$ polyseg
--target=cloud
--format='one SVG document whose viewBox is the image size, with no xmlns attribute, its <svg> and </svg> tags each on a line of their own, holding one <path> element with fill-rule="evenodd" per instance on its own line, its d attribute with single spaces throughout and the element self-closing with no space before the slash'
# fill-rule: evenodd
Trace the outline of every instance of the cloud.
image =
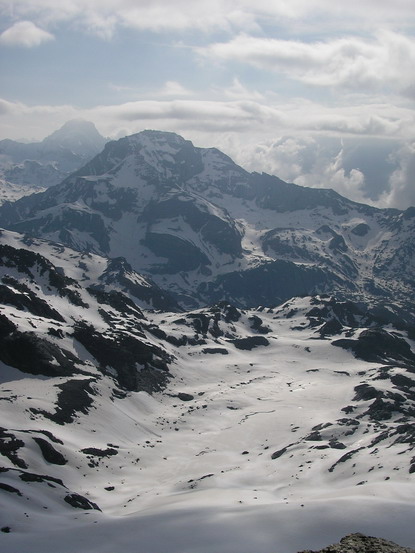
<svg viewBox="0 0 415 553">
<path fill-rule="evenodd" d="M 251 101 L 216 101 L 190 100 L 145 100 L 110 106 L 99 106 L 89 111 L 92 117 L 114 122 L 115 126 L 121 122 L 129 122 L 136 128 L 147 128 L 149 124 L 154 128 L 159 128 L 167 130 L 178 130 L 182 132 L 189 129 L 197 130 L 202 133 L 217 132 L 241 132 L 263 127 L 266 128 L 270 123 L 281 124 L 283 114 L 277 109 Z"/>
<path fill-rule="evenodd" d="M 264 70 L 283 74 L 291 78 L 309 85 L 324 87 L 339 87 L 352 90 L 375 90 L 383 88 L 401 91 L 414 85 L 413 69 L 415 62 L 415 38 L 384 30 L 371 40 L 365 40 L 355 37 L 340 38 L 323 42 L 306 42 L 254 37 L 242 34 L 225 43 L 216 43 L 197 50 L 201 55 L 220 60 L 252 65 Z"/>
<path fill-rule="evenodd" d="M 264 171 L 270 174 L 274 174 L 286 181 L 313 188 L 329 188 L 352 200 L 382 208 L 393 208 L 406 209 L 410 206 L 415 206 L 415 142 L 355 137 L 346 139 L 327 136 L 303 137 L 286 136 L 275 140 L 269 140 L 254 144 L 239 145 L 239 147 L 228 148 L 227 152 L 248 170 Z"/>
<path fill-rule="evenodd" d="M 50 33 L 43 30 L 30 21 L 21 21 L 16 23 L 0 34 L 0 44 L 7 46 L 21 46 L 30 48 L 38 46 L 43 43 L 54 39 L 54 36 Z"/>
<path fill-rule="evenodd" d="M 187 89 L 177 81 L 167 81 L 164 85 L 159 94 L 162 96 L 169 96 L 173 97 L 186 96 L 191 96 L 193 92 Z"/>
<path fill-rule="evenodd" d="M 297 184 L 310 187 L 319 188 L 329 188 L 348 198 L 358 202 L 366 203 L 370 203 L 367 192 L 365 189 L 365 175 L 361 170 L 354 168 L 346 172 L 343 165 L 343 149 L 341 149 L 336 156 L 325 160 L 325 156 L 318 157 L 314 166 L 312 172 L 298 176 L 295 180 Z"/>
<path fill-rule="evenodd" d="M 346 169 L 344 162 L 345 151 L 341 139 L 322 137 L 313 138 L 311 137 L 299 138 L 287 136 L 275 140 L 265 141 L 253 147 L 249 147 L 242 150 L 242 156 L 245 160 L 244 165 L 248 170 L 262 171 L 276 175 L 288 182 L 294 182 L 299 185 L 316 188 L 330 188 L 355 201 L 372 203 L 369 198 L 366 188 L 365 174 L 357 167 Z"/>
<path fill-rule="evenodd" d="M 141 100 L 82 109 L 71 106 L 30 105 L 3 101 L 3 121 L 8 117 L 11 129 L 14 125 L 19 137 L 23 134 L 26 123 L 24 118 L 31 120 L 36 119 L 39 129 L 52 128 L 59 123 L 62 117 L 79 117 L 92 120 L 99 126 L 104 126 L 106 135 L 115 135 L 128 123 L 132 133 L 147 127 L 183 132 L 187 129 L 197 129 L 200 135 L 224 131 L 245 133 L 240 139 L 246 143 L 261 143 L 270 138 L 294 133 L 298 138 L 311 135 L 342 137 L 349 136 L 373 136 L 407 140 L 414 140 L 415 114 L 411 107 L 400 106 L 368 100 L 359 104 L 347 106 L 329 106 L 299 98 L 282 101 L 263 97 L 255 99 L 244 98 L 209 100 L 192 98 L 172 99 L 160 99 L 160 90 L 151 94 L 152 100 Z M 236 97 L 238 91 L 242 94 L 245 89 L 237 80 L 231 88 Z M 171 91 L 180 84 L 171 82 L 167 87 Z"/>
<path fill-rule="evenodd" d="M 397 166 L 389 178 L 389 189 L 383 193 L 379 201 L 380 204 L 386 207 L 396 207 L 404 209 L 410 206 L 415 206 L 415 143 L 408 143 L 403 145 L 399 150 L 392 155 L 391 161 Z"/>
<path fill-rule="evenodd" d="M 46 24 L 61 22 L 69 22 L 89 32 L 108 38 L 120 27 L 161 32 L 168 30 L 181 31 L 188 29 L 196 29 L 205 31 L 215 29 L 229 29 L 236 23 L 251 26 L 251 17 L 244 11 L 232 9 L 228 0 L 200 0 L 190 3 L 186 0 L 127 0 L 61 0 L 57 2 L 53 0 L 13 0 L 13 11 L 14 17 L 30 17 Z"/>
<path fill-rule="evenodd" d="M 5 101 L 7 100 L 0 99 L 0 116 L 8 114 L 12 114 L 14 109 L 15 104 L 11 102 Z"/>
<path fill-rule="evenodd" d="M 15 18 L 31 19 L 42 26 L 55 22 L 70 22 L 83 28 L 89 32 L 97 33 L 104 37 L 108 37 L 120 27 L 151 30 L 161 32 L 168 30 L 179 31 L 199 29 L 205 33 L 214 30 L 236 31 L 241 30 L 251 32 L 270 25 L 277 25 L 282 29 L 286 29 L 288 24 L 295 32 L 297 28 L 315 30 L 316 23 L 322 25 L 328 33 L 335 22 L 336 29 L 353 30 L 357 28 L 404 27 L 410 28 L 414 21 L 413 0 L 396 0 L 392 3 L 388 0 L 348 0 L 347 5 L 327 0 L 275 0 L 271 2 L 267 0 L 199 0 L 192 2 L 183 0 L 81 0 L 13 0 L 11 10 Z"/>
<path fill-rule="evenodd" d="M 223 93 L 225 97 L 236 100 L 247 100 L 260 101 L 264 100 L 264 95 L 255 90 L 250 90 L 243 85 L 236 76 L 233 81 L 231 86 L 222 91 L 217 90 L 217 92 Z"/>
</svg>

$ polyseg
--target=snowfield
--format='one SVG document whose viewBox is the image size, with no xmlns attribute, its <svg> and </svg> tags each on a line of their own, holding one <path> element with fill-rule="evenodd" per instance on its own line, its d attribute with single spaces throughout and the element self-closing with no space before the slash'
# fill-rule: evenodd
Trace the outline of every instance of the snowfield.
<svg viewBox="0 0 415 553">
<path fill-rule="evenodd" d="M 61 479 L 66 486 L 102 509 L 79 510 L 61 501 L 62 487 L 55 482 L 21 482 L 14 467 L 3 475 L 2 481 L 20 492 L 2 491 L 1 526 L 11 531 L 0 534 L 1 548 L 9 553 L 75 552 L 81 550 L 103 553 L 118 550 L 134 553 L 197 553 L 219 551 L 223 553 L 292 553 L 305 548 L 319 548 L 352 531 L 381 536 L 407 546 L 415 545 L 413 476 L 409 471 L 412 445 L 383 436 L 398 425 L 403 413 L 392 414 L 390 419 L 377 421 L 364 413 L 371 400 L 354 401 L 356 386 L 369 383 L 387 390 L 391 382 L 378 380 L 379 364 L 356 359 L 351 352 L 335 346 L 313 328 L 304 325 L 311 299 L 297 299 L 277 310 L 244 311 L 237 321 L 217 323 L 225 335 L 214 337 L 212 323 L 200 344 L 177 347 L 167 344 L 176 361 L 170 366 L 171 379 L 165 391 L 150 395 L 145 392 L 130 392 L 124 397 L 114 397 L 114 384 L 107 376 L 93 382 L 93 403 L 84 413 L 78 412 L 71 424 L 57 424 L 35 410 L 53 413 L 60 378 L 19 378 L 17 370 L 2 379 L 0 403 L 2 424 L 26 443 L 20 457 L 34 473 Z M 149 322 L 173 336 L 193 335 L 192 321 L 205 310 L 190 315 L 146 312 Z M 50 443 L 67 461 L 64 466 L 46 462 L 30 435 L 54 436 Z M 259 316 L 266 334 L 258 334 L 269 343 L 244 350 L 236 339 L 252 336 L 252 319 Z M 352 416 L 344 411 L 350 404 L 355 407 Z M 403 368 L 393 368 L 392 373 L 407 374 Z"/>
</svg>

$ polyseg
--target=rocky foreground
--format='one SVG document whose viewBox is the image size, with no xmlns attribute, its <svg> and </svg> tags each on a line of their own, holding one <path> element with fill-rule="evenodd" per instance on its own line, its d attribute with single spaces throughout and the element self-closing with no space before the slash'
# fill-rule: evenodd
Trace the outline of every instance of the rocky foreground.
<svg viewBox="0 0 415 553">
<path fill-rule="evenodd" d="M 345 536 L 341 539 L 339 543 L 328 546 L 318 551 L 306 550 L 299 553 L 414 553 L 415 550 L 410 548 L 402 547 L 393 542 L 384 539 L 364 535 L 360 533 L 356 533 Z"/>
</svg>

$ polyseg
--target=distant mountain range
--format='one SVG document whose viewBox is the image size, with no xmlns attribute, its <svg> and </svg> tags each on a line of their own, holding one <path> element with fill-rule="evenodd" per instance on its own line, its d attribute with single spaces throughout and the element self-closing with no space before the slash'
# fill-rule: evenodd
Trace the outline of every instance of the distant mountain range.
<svg viewBox="0 0 415 553">
<path fill-rule="evenodd" d="M 0 140 L 0 201 L 14 200 L 24 195 L 41 191 L 48 187 L 59 183 L 70 173 L 76 170 L 101 151 L 107 140 L 99 134 L 93 123 L 82 120 L 73 120 L 65 123 L 62 127 L 40 142 L 24 143 L 8 139 Z"/>
<path fill-rule="evenodd" d="M 380 314 L 384 308 L 406 320 L 414 320 L 413 298 L 415 282 L 415 210 L 378 209 L 350 201 L 331 190 L 306 188 L 284 182 L 274 176 L 247 172 L 218 150 L 197 148 L 176 134 L 153 131 L 144 132 L 107 143 L 103 151 L 61 183 L 39 194 L 0 207 L 0 226 L 59 242 L 72 248 L 110 257 L 124 257 L 135 270 L 151 276 L 159 286 L 171 292 L 183 307 L 192 308 L 225 300 L 241 307 L 278 304 L 293 296 L 327 292 L 341 298 L 363 303 Z"/>
</svg>

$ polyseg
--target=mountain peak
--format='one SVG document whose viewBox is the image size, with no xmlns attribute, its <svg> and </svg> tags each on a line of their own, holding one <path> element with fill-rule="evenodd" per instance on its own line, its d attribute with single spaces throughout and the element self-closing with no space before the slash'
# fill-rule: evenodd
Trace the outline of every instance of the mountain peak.
<svg viewBox="0 0 415 553">
<path fill-rule="evenodd" d="M 45 138 L 42 142 L 43 146 L 56 148 L 59 147 L 71 150 L 73 153 L 85 155 L 91 153 L 97 153 L 104 145 L 106 140 L 98 131 L 92 122 L 81 119 L 74 119 L 67 122 L 60 128 Z"/>
</svg>

